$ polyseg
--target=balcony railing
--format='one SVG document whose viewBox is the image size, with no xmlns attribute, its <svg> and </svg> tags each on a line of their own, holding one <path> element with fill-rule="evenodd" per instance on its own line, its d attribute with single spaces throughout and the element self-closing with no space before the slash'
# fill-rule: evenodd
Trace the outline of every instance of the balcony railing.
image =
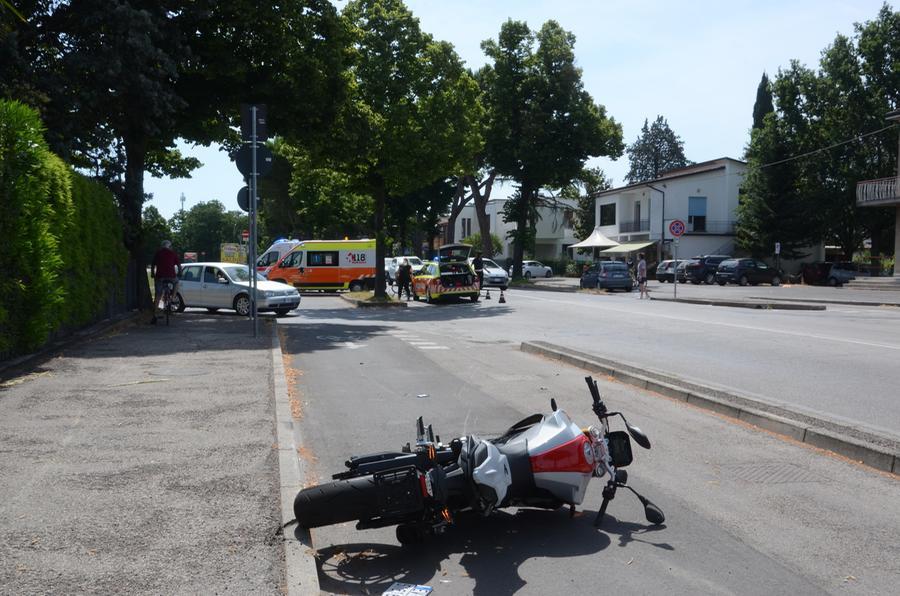
<svg viewBox="0 0 900 596">
<path fill-rule="evenodd" d="M 619 223 L 619 233 L 628 233 L 649 231 L 650 227 L 649 219 L 645 220 L 635 221 L 624 221 Z"/>
<path fill-rule="evenodd" d="M 688 223 L 686 233 L 691 234 L 733 235 L 735 232 L 735 221 L 725 221 L 707 220 L 694 217 L 694 221 Z"/>
<path fill-rule="evenodd" d="M 900 177 L 890 177 L 874 180 L 862 181 L 857 184 L 856 193 L 858 206 L 880 205 L 896 203 L 900 203 Z"/>
</svg>

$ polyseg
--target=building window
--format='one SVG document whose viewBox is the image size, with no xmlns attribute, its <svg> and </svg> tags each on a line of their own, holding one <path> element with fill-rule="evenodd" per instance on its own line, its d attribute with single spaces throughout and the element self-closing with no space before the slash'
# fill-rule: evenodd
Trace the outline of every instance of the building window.
<svg viewBox="0 0 900 596">
<path fill-rule="evenodd" d="M 472 222 L 472 218 L 461 218 L 461 237 L 464 238 L 471 236 Z"/>
<path fill-rule="evenodd" d="M 616 203 L 611 203 L 600 206 L 600 220 L 599 225 L 602 226 L 616 225 Z"/>
<path fill-rule="evenodd" d="M 689 199 L 688 224 L 691 226 L 689 231 L 698 232 L 702 232 L 706 231 L 706 209 L 707 197 L 690 196 Z"/>
</svg>

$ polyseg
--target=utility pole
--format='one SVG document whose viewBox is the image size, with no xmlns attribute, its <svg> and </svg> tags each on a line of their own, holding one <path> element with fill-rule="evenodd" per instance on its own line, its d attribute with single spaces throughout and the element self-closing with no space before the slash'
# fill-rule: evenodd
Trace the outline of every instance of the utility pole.
<svg viewBox="0 0 900 596">
<path fill-rule="evenodd" d="M 181 210 L 181 216 L 183 220 L 184 214 L 184 206 L 186 199 L 186 198 L 183 192 L 180 196 Z"/>
</svg>

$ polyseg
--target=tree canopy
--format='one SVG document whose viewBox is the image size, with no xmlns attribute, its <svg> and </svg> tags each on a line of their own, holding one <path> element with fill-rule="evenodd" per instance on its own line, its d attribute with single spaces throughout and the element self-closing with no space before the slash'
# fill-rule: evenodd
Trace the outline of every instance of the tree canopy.
<svg viewBox="0 0 900 596">
<path fill-rule="evenodd" d="M 492 62 L 480 72 L 487 115 L 485 160 L 496 172 L 517 181 L 518 191 L 506 205 L 505 214 L 507 221 L 515 221 L 513 265 L 515 276 L 520 276 L 524 250 L 533 235 L 537 214 L 536 206 L 538 191 L 541 187 L 560 188 L 578 176 L 588 158 L 594 156 L 620 156 L 623 149 L 621 126 L 606 114 L 605 107 L 597 104 L 583 86 L 580 69 L 576 67 L 574 49 L 575 37 L 554 21 L 548 21 L 534 34 L 524 22 L 509 20 L 502 25 L 497 40 L 486 40 L 481 46 Z"/>
<path fill-rule="evenodd" d="M 666 171 L 687 166 L 691 163 L 684 155 L 683 143 L 670 127 L 664 117 L 659 114 L 653 124 L 648 126 L 646 118 L 639 136 L 635 142 L 626 149 L 630 163 L 630 168 L 625 177 L 629 183 L 636 183 L 656 179 L 662 173 Z"/>
</svg>

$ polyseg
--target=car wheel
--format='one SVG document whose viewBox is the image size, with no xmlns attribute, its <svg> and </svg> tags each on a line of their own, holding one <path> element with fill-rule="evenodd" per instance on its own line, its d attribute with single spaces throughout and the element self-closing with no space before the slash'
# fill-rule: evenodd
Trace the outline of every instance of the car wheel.
<svg viewBox="0 0 900 596">
<path fill-rule="evenodd" d="M 699 285 L 701 283 L 700 280 L 694 279 L 692 279 L 691 282 L 694 285 Z"/>
<path fill-rule="evenodd" d="M 780 276 L 776 276 L 772 278 L 771 283 L 772 286 L 780 286 L 781 282 Z"/>
<path fill-rule="evenodd" d="M 749 282 L 749 281 L 746 275 L 742 275 L 739 280 L 739 284 L 742 286 L 747 286 Z"/>
<path fill-rule="evenodd" d="M 545 278 L 551 278 L 552 276 L 552 271 L 548 270 L 545 274 Z"/>
<path fill-rule="evenodd" d="M 827 281 L 828 286 L 835 287 L 838 285 L 837 280 L 835 277 L 829 277 Z"/>
<path fill-rule="evenodd" d="M 240 294 L 234 298 L 233 307 L 237 314 L 241 316 L 249 316 L 251 311 L 251 302 L 247 294 Z"/>
<path fill-rule="evenodd" d="M 362 282 L 358 280 L 355 280 L 350 283 L 349 287 L 349 291 L 354 292 L 360 292 L 364 291 L 364 286 Z"/>
<path fill-rule="evenodd" d="M 290 308 L 281 308 L 275 310 L 276 316 L 282 317 L 287 315 L 291 310 Z"/>
<path fill-rule="evenodd" d="M 210 313 L 214 313 L 218 312 L 219 308 L 217 307 L 207 307 L 206 311 L 207 310 Z"/>
<path fill-rule="evenodd" d="M 480 295 L 481 294 L 474 294 L 470 296 L 470 298 L 473 303 L 478 302 Z"/>
<path fill-rule="evenodd" d="M 179 293 L 175 293 L 175 294 L 170 303 L 170 308 L 176 312 L 180 313 L 185 311 L 186 306 L 182 297 Z"/>
<path fill-rule="evenodd" d="M 425 299 L 426 303 L 431 304 L 433 303 L 433 299 L 431 295 L 430 288 L 426 287 L 426 294 Z"/>
<path fill-rule="evenodd" d="M 711 273 L 707 273 L 705 280 L 706 285 L 712 285 L 715 281 L 715 274 Z"/>
<path fill-rule="evenodd" d="M 728 283 L 724 280 L 720 280 L 716 282 L 719 284 L 717 285 L 724 286 Z"/>
<path fill-rule="evenodd" d="M 500 290 L 502 291 L 506 291 L 508 287 L 506 286 L 500 286 Z"/>
<path fill-rule="evenodd" d="M 532 276 L 531 272 L 530 271 L 526 271 L 524 274 L 524 278 L 526 279 L 530 279 Z"/>
</svg>

